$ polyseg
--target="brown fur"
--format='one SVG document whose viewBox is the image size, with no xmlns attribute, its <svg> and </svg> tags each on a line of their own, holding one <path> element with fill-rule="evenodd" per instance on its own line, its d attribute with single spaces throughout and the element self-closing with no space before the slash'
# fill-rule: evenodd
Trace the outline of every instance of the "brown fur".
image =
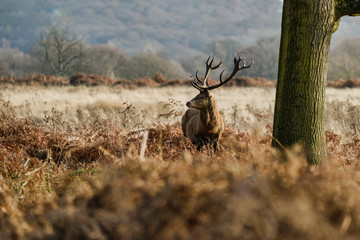
<svg viewBox="0 0 360 240">
<path fill-rule="evenodd" d="M 216 108 L 216 104 L 214 95 L 208 90 L 202 91 L 194 98 L 186 104 L 189 108 L 185 113 L 182 119 L 182 128 L 184 135 L 190 139 L 199 149 L 204 145 L 211 144 L 214 148 L 216 150 L 218 146 L 218 141 L 221 134 L 224 128 L 224 124 L 221 115 Z"/>
<path fill-rule="evenodd" d="M 185 136 L 190 138 L 193 143 L 197 145 L 199 150 L 204 145 L 209 144 L 213 146 L 216 152 L 218 145 L 219 138 L 224 128 L 224 124 L 221 116 L 216 107 L 215 96 L 209 91 L 218 88 L 222 86 L 232 79 L 238 71 L 251 67 L 253 63 L 246 65 L 246 62 L 241 59 L 241 57 L 234 57 L 234 69 L 224 81 L 222 77 L 225 70 L 221 72 L 218 83 L 214 85 L 210 85 L 208 77 L 211 70 L 218 69 L 222 64 L 221 60 L 217 65 L 213 66 L 214 58 L 210 55 L 206 62 L 206 69 L 204 77 L 202 81 L 198 76 L 198 70 L 196 73 L 195 78 L 193 78 L 191 82 L 192 86 L 200 91 L 198 95 L 186 104 L 190 109 L 186 111 L 182 119 L 182 129 Z M 243 64 L 239 64 L 243 61 Z"/>
</svg>

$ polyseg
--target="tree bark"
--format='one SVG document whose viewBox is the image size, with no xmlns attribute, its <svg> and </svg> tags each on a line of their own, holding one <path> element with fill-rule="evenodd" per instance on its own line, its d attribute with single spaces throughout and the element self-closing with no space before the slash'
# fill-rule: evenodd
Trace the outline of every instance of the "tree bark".
<svg viewBox="0 0 360 240">
<path fill-rule="evenodd" d="M 299 143 L 303 148 L 309 164 L 318 164 L 326 162 L 326 146 L 324 124 L 324 110 L 328 55 L 329 55 L 331 36 L 334 31 L 341 16 L 346 15 L 353 15 L 360 11 L 360 0 L 284 0 L 282 22 L 281 38 L 278 75 L 273 132 L 273 146 L 278 148 L 289 147 Z"/>
<path fill-rule="evenodd" d="M 335 0 L 335 21 L 338 21 L 341 17 L 346 15 L 353 16 L 359 16 L 360 14 L 360 0 Z"/>
</svg>

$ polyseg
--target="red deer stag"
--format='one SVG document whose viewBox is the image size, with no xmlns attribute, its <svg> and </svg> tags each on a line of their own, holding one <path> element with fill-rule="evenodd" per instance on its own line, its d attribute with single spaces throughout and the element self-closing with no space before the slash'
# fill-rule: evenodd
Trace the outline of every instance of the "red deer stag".
<svg viewBox="0 0 360 240">
<path fill-rule="evenodd" d="M 247 66 L 245 61 L 243 61 L 243 65 L 240 65 L 241 57 L 234 57 L 234 68 L 231 74 L 224 80 L 222 78 L 224 70 L 221 73 L 219 78 L 220 82 L 215 85 L 210 86 L 208 79 L 210 71 L 219 68 L 222 64 L 222 60 L 216 66 L 212 66 L 215 56 L 210 61 L 210 55 L 206 62 L 206 69 L 204 78 L 201 81 L 198 76 L 198 70 L 196 73 L 196 78 L 192 79 L 191 83 L 193 87 L 199 90 L 201 92 L 194 98 L 185 104 L 189 109 L 187 110 L 182 118 L 182 129 L 184 136 L 189 137 L 193 144 L 197 145 L 198 151 L 203 146 L 209 144 L 213 146 L 215 152 L 218 148 L 218 140 L 224 128 L 224 124 L 221 115 L 217 109 L 214 95 L 210 91 L 223 85 L 233 78 L 238 71 L 243 69 L 250 68 L 253 62 Z"/>
</svg>

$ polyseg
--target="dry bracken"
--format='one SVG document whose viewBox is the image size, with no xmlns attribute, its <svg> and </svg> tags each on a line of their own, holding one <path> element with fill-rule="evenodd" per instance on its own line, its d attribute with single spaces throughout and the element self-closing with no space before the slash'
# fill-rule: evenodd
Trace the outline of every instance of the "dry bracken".
<svg viewBox="0 0 360 240">
<path fill-rule="evenodd" d="M 128 129 L 126 118 L 136 118 L 137 114 L 125 112 L 126 106 L 114 106 L 115 113 L 122 112 L 125 123 L 94 108 L 91 112 L 74 108 L 75 117 L 69 117 L 70 112 L 55 110 L 42 119 L 28 114 L 19 114 L 16 107 L 6 101 L 0 100 L 0 239 L 227 239 L 357 239 L 360 234 L 360 163 L 360 137 L 355 127 L 336 132 L 328 130 L 326 134 L 329 165 L 308 168 L 299 146 L 286 151 L 289 161 L 285 162 L 271 148 L 271 123 L 261 131 L 250 129 L 244 131 L 228 126 L 223 131 L 218 152 L 209 154 L 207 147 L 197 152 L 189 139 L 183 137 L 178 115 L 168 105 L 160 117 L 175 118 L 175 123 L 149 125 L 139 128 Z M 341 122 L 341 118 L 352 119 L 354 125 L 358 122 L 354 118 L 359 108 L 350 104 L 340 109 L 338 104 L 329 103 L 329 114 L 334 122 Z M 142 161 L 139 157 L 144 131 L 149 132 Z M 255 110 L 256 117 L 266 123 L 270 117 Z M 351 136 L 344 136 L 342 132 L 352 132 Z M 344 113 L 335 115 L 336 111 Z"/>
</svg>

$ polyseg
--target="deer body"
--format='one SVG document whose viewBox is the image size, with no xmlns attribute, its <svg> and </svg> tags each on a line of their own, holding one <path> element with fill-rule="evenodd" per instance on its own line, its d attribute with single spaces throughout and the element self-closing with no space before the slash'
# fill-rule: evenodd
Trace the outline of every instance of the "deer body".
<svg viewBox="0 0 360 240">
<path fill-rule="evenodd" d="M 214 56 L 210 62 L 210 55 L 206 63 L 206 71 L 204 79 L 200 80 L 198 76 L 198 72 L 196 72 L 196 79 L 193 79 L 191 83 L 193 87 L 199 90 L 200 92 L 197 96 L 185 104 L 189 108 L 185 113 L 182 119 L 182 129 L 184 136 L 189 137 L 193 144 L 197 145 L 198 150 L 204 145 L 211 144 L 215 151 L 217 151 L 219 138 L 224 129 L 224 125 L 221 114 L 219 112 L 216 107 L 216 103 L 214 95 L 209 91 L 223 85 L 235 76 L 235 75 L 239 70 L 251 67 L 252 63 L 246 67 L 245 60 L 243 66 L 240 66 L 241 58 L 234 58 L 234 70 L 224 81 L 222 78 L 224 71 L 221 72 L 220 77 L 220 83 L 210 86 L 208 81 L 208 77 L 210 70 L 216 69 L 221 66 L 222 62 L 215 66 L 211 66 L 214 60 Z"/>
<path fill-rule="evenodd" d="M 218 140 L 224 128 L 224 125 L 221 114 L 218 111 L 216 107 L 215 97 L 212 93 L 208 91 L 203 91 L 205 92 L 200 92 L 197 96 L 186 104 L 190 108 L 185 113 L 182 119 L 182 129 L 185 136 L 187 137 L 200 149 L 202 145 L 211 144 L 216 150 L 217 148 Z"/>
</svg>

